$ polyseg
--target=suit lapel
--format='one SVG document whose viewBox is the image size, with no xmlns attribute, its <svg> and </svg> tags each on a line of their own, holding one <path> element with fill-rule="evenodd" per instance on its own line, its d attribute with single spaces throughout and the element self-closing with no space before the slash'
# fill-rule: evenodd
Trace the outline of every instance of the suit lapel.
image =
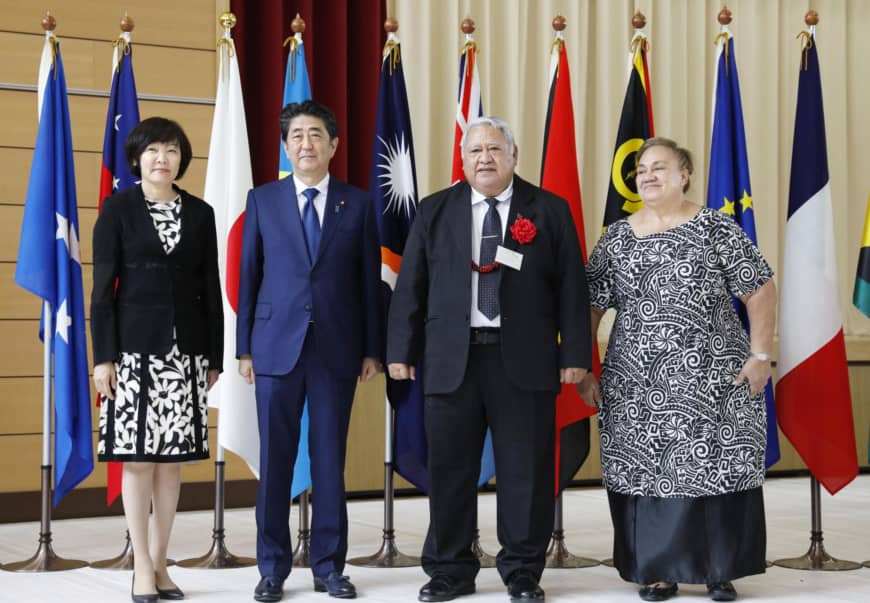
<svg viewBox="0 0 870 603">
<path fill-rule="evenodd" d="M 465 265 L 471 267 L 472 247 L 472 223 L 471 190 L 467 182 L 463 181 L 455 186 L 449 195 L 448 202 L 451 206 L 447 212 L 448 221 L 452 235 L 461 252 L 459 257 L 463 259 Z"/>
<path fill-rule="evenodd" d="M 298 204 L 294 181 L 292 176 L 288 176 L 279 181 L 279 194 L 275 202 L 280 222 L 286 225 L 290 236 L 288 243 L 291 247 L 293 256 L 303 258 L 305 262 L 310 264 Z"/>
<path fill-rule="evenodd" d="M 320 258 L 329 244 L 346 210 L 346 200 L 342 198 L 343 193 L 341 184 L 335 177 L 330 177 L 323 216 L 321 237 L 318 249 L 317 258 Z"/>
<path fill-rule="evenodd" d="M 515 251 L 519 251 L 520 244 L 511 235 L 510 228 L 515 222 L 519 215 L 534 221 L 534 209 L 533 204 L 534 198 L 533 189 L 527 185 L 525 181 L 514 175 L 513 190 L 506 228 L 502 243 L 505 248 Z"/>
</svg>

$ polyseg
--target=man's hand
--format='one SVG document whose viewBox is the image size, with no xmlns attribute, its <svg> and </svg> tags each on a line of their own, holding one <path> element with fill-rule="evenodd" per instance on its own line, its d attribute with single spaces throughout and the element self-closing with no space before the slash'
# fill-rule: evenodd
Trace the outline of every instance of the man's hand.
<svg viewBox="0 0 870 603">
<path fill-rule="evenodd" d="M 361 382 L 366 382 L 370 380 L 378 373 L 383 371 L 383 367 L 378 359 L 371 357 L 364 357 L 363 360 L 359 378 Z"/>
<path fill-rule="evenodd" d="M 560 369 L 560 383 L 566 383 L 575 384 L 580 382 L 588 372 L 588 370 L 584 368 L 575 368 L 566 368 Z"/>
<path fill-rule="evenodd" d="M 603 399 L 601 394 L 599 382 L 591 371 L 587 373 L 577 386 L 578 391 L 586 404 L 591 407 L 597 408 Z"/>
<path fill-rule="evenodd" d="M 416 376 L 415 367 L 402 363 L 390 363 L 388 366 L 389 376 L 395 380 L 406 380 L 408 379 L 415 380 Z"/>
<path fill-rule="evenodd" d="M 117 378 L 113 362 L 105 362 L 95 366 L 93 373 L 93 378 L 97 392 L 105 399 L 115 399 L 115 391 L 117 384 Z"/>
<path fill-rule="evenodd" d="M 252 356 L 248 354 L 240 356 L 239 361 L 239 373 L 248 384 L 253 384 L 255 377 L 252 360 Z"/>
</svg>

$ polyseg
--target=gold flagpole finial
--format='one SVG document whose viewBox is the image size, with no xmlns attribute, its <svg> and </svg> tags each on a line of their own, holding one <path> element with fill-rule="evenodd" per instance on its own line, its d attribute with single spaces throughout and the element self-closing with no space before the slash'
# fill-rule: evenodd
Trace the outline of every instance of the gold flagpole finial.
<svg viewBox="0 0 870 603">
<path fill-rule="evenodd" d="M 51 15 L 50 11 L 46 11 L 45 16 L 42 18 L 41 23 L 42 28 L 47 32 L 53 32 L 56 27 L 57 23 L 55 18 Z"/>
<path fill-rule="evenodd" d="M 384 29 L 387 34 L 387 40 L 384 45 L 383 54 L 384 58 L 389 58 L 389 67 L 391 75 L 396 66 L 401 60 L 400 50 L 396 35 L 399 25 L 398 20 L 393 17 L 388 17 L 384 23 Z"/>
<path fill-rule="evenodd" d="M 237 23 L 237 18 L 233 12 L 227 11 L 220 14 L 218 18 L 218 22 L 224 30 L 228 30 L 233 28 Z"/>
<path fill-rule="evenodd" d="M 134 20 L 125 12 L 125 14 L 120 21 L 120 28 L 122 32 L 129 33 L 133 31 L 135 26 Z"/>
<path fill-rule="evenodd" d="M 725 61 L 725 73 L 728 74 L 729 66 L 729 49 L 728 40 L 732 37 L 727 27 L 732 21 L 732 12 L 724 5 L 722 9 L 717 15 L 717 19 L 720 24 L 721 32 L 713 39 L 713 44 L 717 45 L 721 39 L 723 42 Z"/>
<path fill-rule="evenodd" d="M 631 23 L 634 29 L 643 29 L 646 24 L 646 18 L 644 14 L 638 10 L 632 15 Z"/>
<path fill-rule="evenodd" d="M 561 53 L 563 42 L 563 36 L 562 32 L 566 29 L 567 23 L 566 19 L 560 14 L 557 15 L 552 22 L 552 27 L 556 33 L 553 41 L 551 45 L 551 54 L 555 48 Z"/>
</svg>

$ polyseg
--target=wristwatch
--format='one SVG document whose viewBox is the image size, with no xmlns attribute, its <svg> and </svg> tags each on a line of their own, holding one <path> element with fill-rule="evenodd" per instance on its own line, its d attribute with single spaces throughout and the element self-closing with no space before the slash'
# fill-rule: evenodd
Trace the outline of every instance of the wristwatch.
<svg viewBox="0 0 870 603">
<path fill-rule="evenodd" d="M 752 358 L 760 361 L 769 362 L 772 360 L 771 354 L 763 352 L 754 352 L 750 354 L 750 358 Z"/>
</svg>

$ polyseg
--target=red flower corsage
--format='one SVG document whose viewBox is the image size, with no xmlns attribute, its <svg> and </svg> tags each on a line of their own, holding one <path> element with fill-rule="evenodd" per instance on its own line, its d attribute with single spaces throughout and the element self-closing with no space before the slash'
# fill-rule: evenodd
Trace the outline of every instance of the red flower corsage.
<svg viewBox="0 0 870 603">
<path fill-rule="evenodd" d="M 512 238 L 521 244 L 527 244 L 533 241 L 533 240 L 537 234 L 537 229 L 534 223 L 529 219 L 524 217 L 519 213 L 514 223 L 510 227 Z"/>
</svg>

